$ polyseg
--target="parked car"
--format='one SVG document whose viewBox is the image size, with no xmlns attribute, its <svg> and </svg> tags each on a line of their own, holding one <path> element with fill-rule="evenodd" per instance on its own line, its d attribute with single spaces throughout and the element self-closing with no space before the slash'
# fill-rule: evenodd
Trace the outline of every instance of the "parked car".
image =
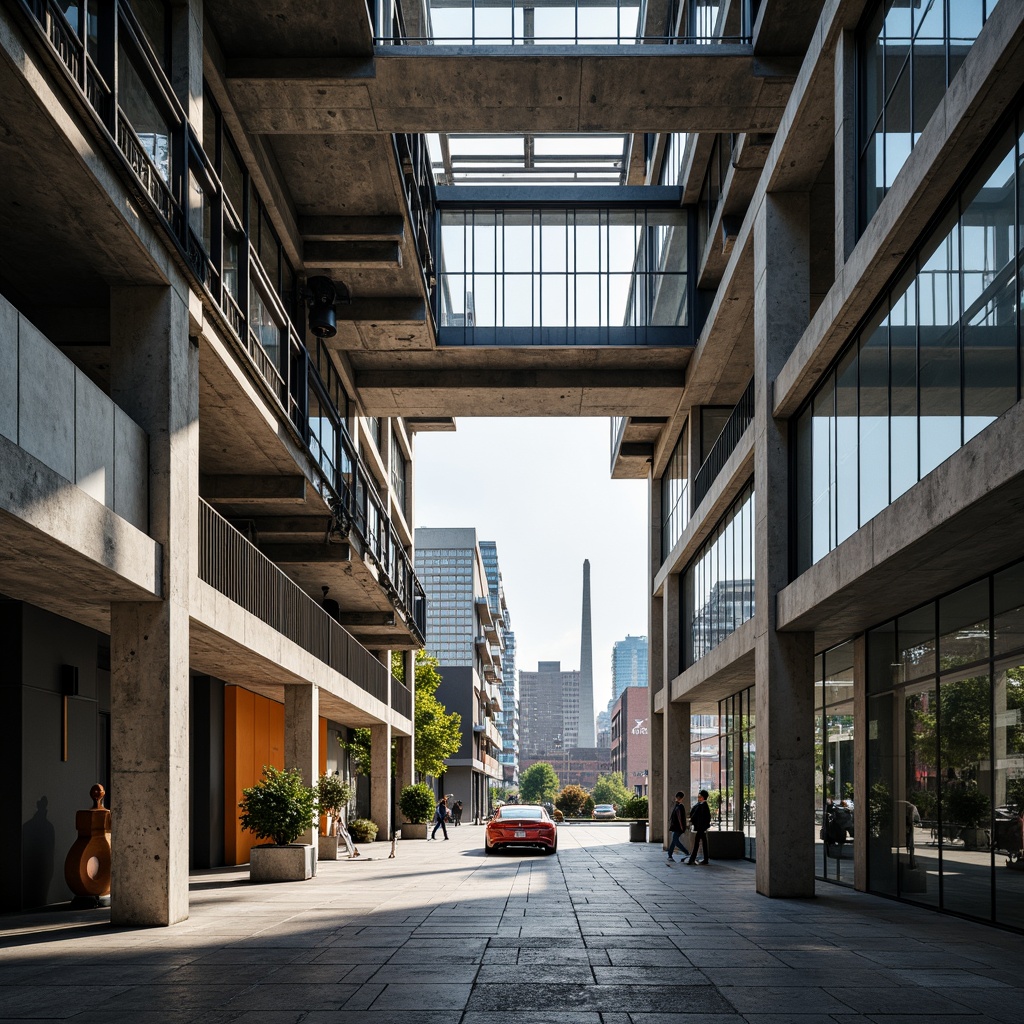
<svg viewBox="0 0 1024 1024">
<path fill-rule="evenodd" d="M 594 820 L 616 820 L 616 811 L 614 806 L 610 804 L 599 804 L 594 807 L 593 816 Z"/>
<path fill-rule="evenodd" d="M 544 807 L 537 805 L 507 804 L 497 809 L 485 827 L 485 852 L 490 854 L 507 847 L 527 847 L 540 848 L 545 854 L 554 854 L 557 849 L 557 834 L 556 825 Z"/>
</svg>

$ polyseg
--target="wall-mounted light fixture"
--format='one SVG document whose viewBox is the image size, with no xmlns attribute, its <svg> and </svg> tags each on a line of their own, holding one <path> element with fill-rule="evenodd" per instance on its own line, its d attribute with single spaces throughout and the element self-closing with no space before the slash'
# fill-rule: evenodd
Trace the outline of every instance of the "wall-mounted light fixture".
<svg viewBox="0 0 1024 1024">
<path fill-rule="evenodd" d="M 79 693 L 79 670 L 77 666 L 71 665 L 60 665 L 59 674 L 62 703 L 61 726 L 61 760 L 66 763 L 69 759 L 68 740 L 68 701 L 70 697 L 77 697 Z"/>
<path fill-rule="evenodd" d="M 309 329 L 316 336 L 322 338 L 334 337 L 337 333 L 335 305 L 340 304 L 351 304 L 351 295 L 348 288 L 341 282 L 336 283 L 326 276 L 315 276 L 308 279 L 303 294 L 309 310 Z"/>
</svg>

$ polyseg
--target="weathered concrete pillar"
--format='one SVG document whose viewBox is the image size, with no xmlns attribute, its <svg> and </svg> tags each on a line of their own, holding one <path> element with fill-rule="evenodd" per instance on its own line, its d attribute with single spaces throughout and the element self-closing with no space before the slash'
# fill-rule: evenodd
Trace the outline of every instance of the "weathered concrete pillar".
<svg viewBox="0 0 1024 1024">
<path fill-rule="evenodd" d="M 111 605 L 112 923 L 119 925 L 169 925 L 188 917 L 189 806 L 188 791 L 189 739 L 189 587 L 197 556 L 198 490 L 198 350 L 190 345 L 187 300 L 168 287 L 138 287 L 111 291 L 111 394 L 114 401 L 148 432 L 149 442 L 149 532 L 161 545 L 162 602 Z"/>
<path fill-rule="evenodd" d="M 756 683 L 757 891 L 764 895 L 785 897 L 814 896 L 813 794 L 813 634 L 776 633 L 776 595 L 789 581 L 789 508 L 787 424 L 772 416 L 773 383 L 809 321 L 809 196 L 794 194 L 767 194 L 756 214 L 754 231 L 755 405 L 755 677 Z"/>
<path fill-rule="evenodd" d="M 649 702 L 649 748 L 648 767 L 649 843 L 663 843 L 665 836 L 665 824 L 660 810 L 665 804 L 664 769 L 664 714 L 655 711 L 655 699 L 662 690 L 667 701 L 668 695 L 663 675 L 662 640 L 662 597 L 653 597 L 650 604 L 648 662 L 649 678 L 648 696 Z"/>
<path fill-rule="evenodd" d="M 390 840 L 392 819 L 391 790 L 391 749 L 392 737 L 390 724 L 385 723 L 370 727 L 371 739 L 371 794 L 370 817 L 378 826 L 378 840 Z"/>
<path fill-rule="evenodd" d="M 394 742 L 396 754 L 395 761 L 396 795 L 400 795 L 402 789 L 414 783 L 414 742 L 413 737 L 403 737 L 395 737 Z"/>
<path fill-rule="evenodd" d="M 314 785 L 319 775 L 319 688 L 313 684 L 285 685 L 284 757 L 286 769 L 297 768 L 301 773 L 303 782 L 308 786 Z M 295 840 L 301 843 L 312 843 L 316 841 L 312 821 L 309 828 Z"/>
</svg>

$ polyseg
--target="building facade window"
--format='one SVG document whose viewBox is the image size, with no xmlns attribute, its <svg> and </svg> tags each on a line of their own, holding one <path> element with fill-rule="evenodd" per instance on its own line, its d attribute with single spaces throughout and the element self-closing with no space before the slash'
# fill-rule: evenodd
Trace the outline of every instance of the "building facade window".
<svg viewBox="0 0 1024 1024">
<path fill-rule="evenodd" d="M 397 431 L 394 427 L 391 432 L 390 449 L 390 483 L 395 502 L 405 515 L 406 503 L 407 461 L 397 436 Z"/>
<path fill-rule="evenodd" d="M 856 794 L 854 787 L 854 709 L 853 642 L 849 641 L 818 656 L 815 660 L 815 714 L 816 874 L 822 879 L 853 885 L 854 828 L 853 817 Z"/>
<path fill-rule="evenodd" d="M 868 708 L 867 793 L 856 798 L 868 800 L 868 886 L 873 891 L 1019 929 L 1024 911 L 1024 895 L 1007 863 L 1021 854 L 1021 813 L 1024 808 L 1024 562 L 1010 567 L 869 630 L 866 642 Z"/>
<path fill-rule="evenodd" d="M 754 614 L 754 528 L 755 496 L 752 480 L 742 490 L 700 549 L 683 576 L 682 625 L 683 642 L 681 653 L 686 662 L 681 669 L 693 664 L 716 647 Z"/>
<path fill-rule="evenodd" d="M 680 537 L 689 520 L 688 471 L 688 424 L 683 430 L 673 449 L 661 481 L 662 527 L 662 563 L 666 560 Z"/>
<path fill-rule="evenodd" d="M 877 3 L 862 25 L 858 41 L 859 71 L 859 141 L 860 221 L 861 229 L 869 222 L 911 152 L 998 0 L 929 0 L 920 4 L 886 0 Z"/>
<path fill-rule="evenodd" d="M 665 137 L 665 149 L 659 177 L 659 184 L 666 186 L 677 186 L 682 183 L 683 161 L 687 137 L 687 133 L 667 133 Z"/>
<path fill-rule="evenodd" d="M 823 557 L 1013 405 L 1020 397 L 1021 230 L 1015 210 L 1023 186 L 1024 120 L 1019 114 L 986 151 L 988 156 L 959 191 L 930 232 L 914 250 L 909 267 L 882 298 L 797 417 L 795 451 L 796 501 L 796 573 L 802 572 Z"/>
</svg>

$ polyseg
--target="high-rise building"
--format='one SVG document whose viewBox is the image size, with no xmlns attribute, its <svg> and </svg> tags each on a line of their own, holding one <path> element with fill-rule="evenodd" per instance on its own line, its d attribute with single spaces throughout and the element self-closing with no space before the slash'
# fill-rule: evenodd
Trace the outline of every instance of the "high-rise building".
<svg viewBox="0 0 1024 1024">
<path fill-rule="evenodd" d="M 612 654 L 612 696 L 609 707 L 613 704 L 627 686 L 646 687 L 648 683 L 648 640 L 646 636 L 629 636 L 614 643 Z"/>
<path fill-rule="evenodd" d="M 492 614 L 496 616 L 502 640 L 501 659 L 501 710 L 496 717 L 502 740 L 502 749 L 498 756 L 503 770 L 503 781 L 512 786 L 518 783 L 519 728 L 518 693 L 516 666 L 516 640 L 511 625 L 511 615 L 506 603 L 501 571 L 499 565 L 496 544 L 490 541 L 481 541 L 479 545 L 487 580 Z"/>
<path fill-rule="evenodd" d="M 578 746 L 580 674 L 577 670 L 562 671 L 560 661 L 539 662 L 537 672 L 523 670 L 519 672 L 520 694 L 520 730 L 521 760 L 542 758 Z"/>
<path fill-rule="evenodd" d="M 438 657 L 441 679 L 436 698 L 449 710 L 461 715 L 462 742 L 458 752 L 446 760 L 446 770 L 439 787 L 454 800 L 462 800 L 466 817 L 477 819 L 486 814 L 490 804 L 489 787 L 502 779 L 502 768 L 498 758 L 503 745 L 497 724 L 502 708 L 500 694 L 503 646 L 500 575 L 493 543 L 488 552 L 494 555 L 491 571 L 498 584 L 493 603 L 489 578 L 475 528 L 417 528 L 415 534 L 415 567 L 427 597 L 426 650 Z"/>
<path fill-rule="evenodd" d="M 589 560 L 585 560 L 583 566 L 583 581 L 579 699 L 579 716 L 578 735 L 579 745 L 585 747 L 594 747 L 596 743 L 593 687 L 593 653 L 590 566 Z"/>
</svg>

